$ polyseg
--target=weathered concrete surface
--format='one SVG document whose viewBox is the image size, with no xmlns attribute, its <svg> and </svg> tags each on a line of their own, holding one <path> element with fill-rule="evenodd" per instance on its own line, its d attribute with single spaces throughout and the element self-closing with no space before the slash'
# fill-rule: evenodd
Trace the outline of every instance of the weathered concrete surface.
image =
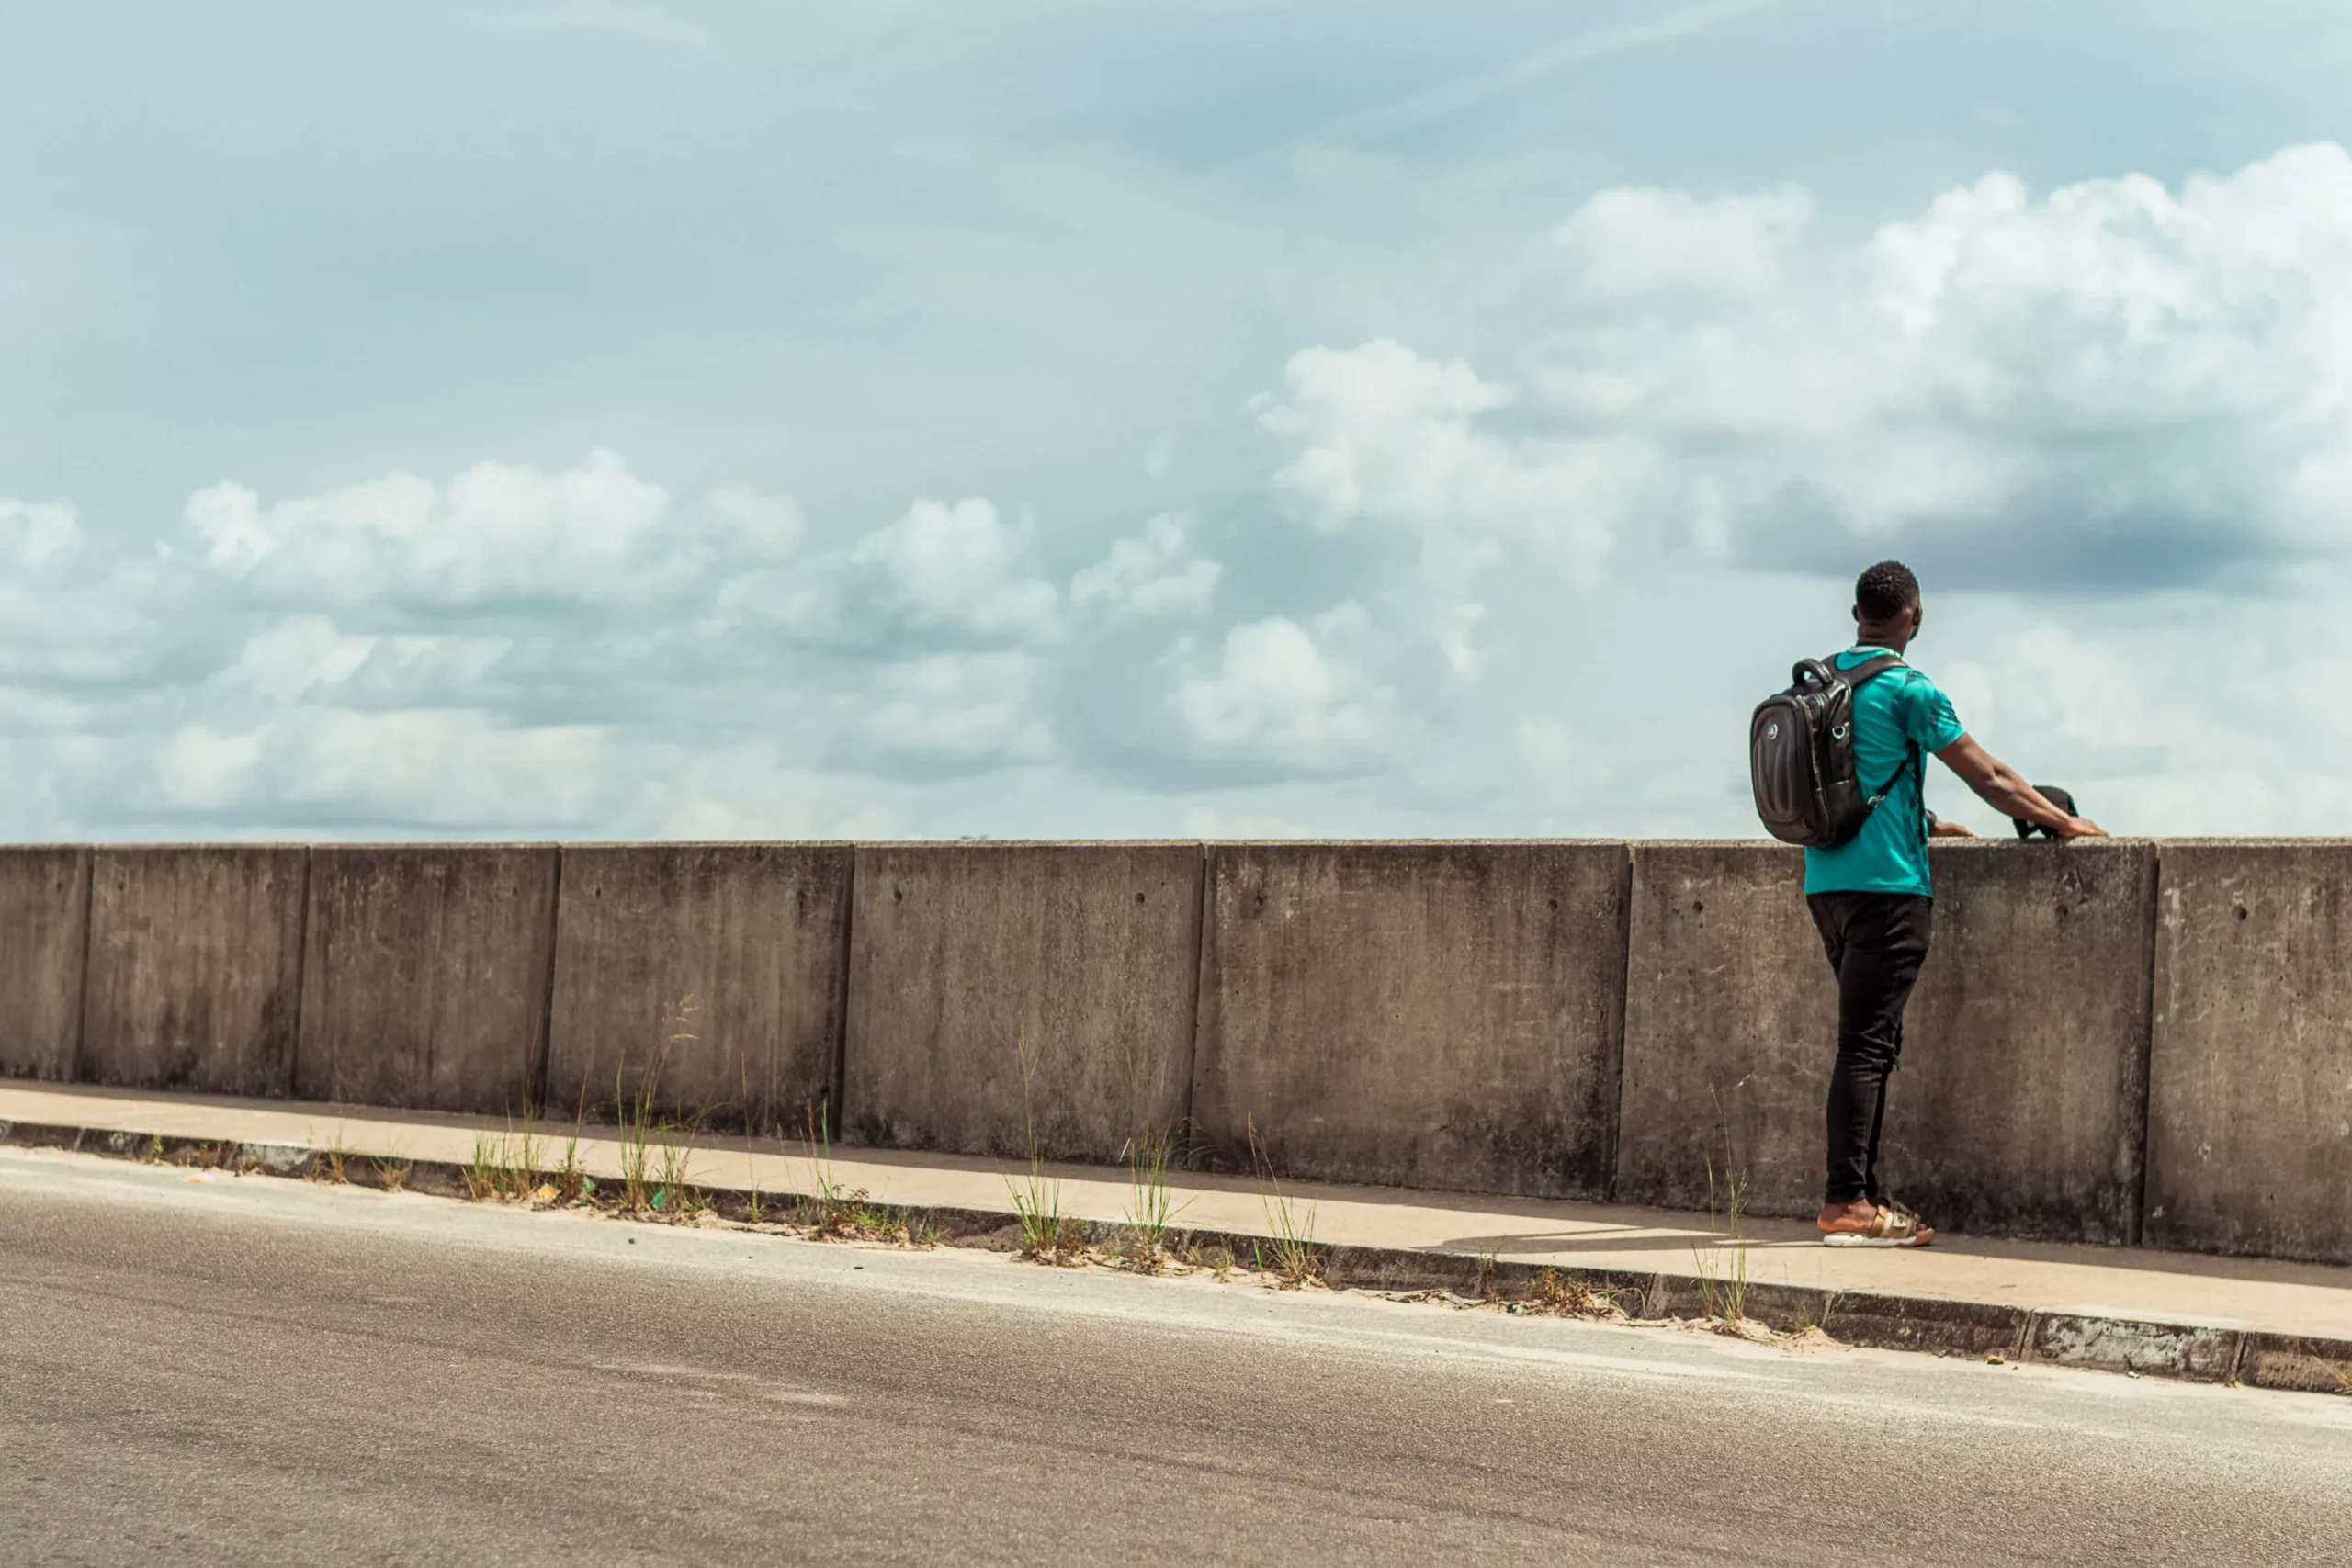
<svg viewBox="0 0 2352 1568">
<path fill-rule="evenodd" d="M 1937 899 L 1934 952 L 1912 1002 L 1883 1157 L 1897 1192 L 1951 1231 L 2120 1245 L 2135 1242 L 2143 1162 L 2157 851 L 2148 842 L 1988 842 L 1939 844 L 1932 852 Z"/>
<path fill-rule="evenodd" d="M 1935 944 L 1907 1012 L 1905 1053 L 1891 1090 L 1881 1168 L 1892 1190 L 1951 1231 L 2122 1244 L 2133 1240 L 2142 1138 L 2155 852 L 2152 844 L 1938 844 Z M 1753 1212 L 1795 1215 L 1818 1208 L 1824 1177 L 1824 1103 L 1835 1051 L 1835 987 L 1803 899 L 1801 855 L 1774 846 L 1730 843 L 1636 846 L 1618 1190 L 1620 1201 L 1703 1208 L 1710 1166 L 1745 1171 Z"/>
<path fill-rule="evenodd" d="M 300 1000 L 304 902 L 309 851 L 303 847 L 203 846 L 103 849 L 94 851 L 83 1030 L 75 1077 L 87 1083 L 282 1097 L 291 1091 Z"/>
<path fill-rule="evenodd" d="M 2033 1359 L 2116 1372 L 2141 1372 L 2205 1382 L 2220 1382 L 2229 1377 L 2238 1359 L 2241 1334 L 2236 1329 L 2180 1324 L 2139 1322 L 2082 1314 L 2051 1313 L 2035 1319 L 2030 1353 Z"/>
<path fill-rule="evenodd" d="M 2248 1333 L 2236 1371 L 2240 1380 L 2253 1386 L 2277 1390 L 2352 1395 L 2352 1340 L 2331 1340 L 2270 1334 Z"/>
<path fill-rule="evenodd" d="M 87 931 L 90 851 L 82 847 L 10 848 L 0 850 L 0 1076 L 69 1082 L 74 1076 L 80 1032 Z"/>
<path fill-rule="evenodd" d="M 314 851 L 297 1079 L 302 1097 L 393 1107 L 492 1113 L 523 1112 L 530 1100 L 546 1038 L 559 852 L 553 846 L 321 847 Z"/>
<path fill-rule="evenodd" d="M 2171 842 L 2165 845 L 2153 1055 L 2145 1239 L 2154 1246 L 2340 1262 L 2352 1261 L 2352 842 L 2259 843 Z"/>
<path fill-rule="evenodd" d="M 1628 859 L 1624 843 L 1445 843 L 1219 845 L 1213 848 L 1193 1098 L 1195 1134 L 1228 1168 L 1248 1166 L 1250 1129 L 1282 1176 L 1535 1196 L 1604 1198 L 1611 1179 L 1622 1023 Z"/>
<path fill-rule="evenodd" d="M 1047 1157 L 1116 1161 L 1137 1126 L 1164 1128 L 1186 1117 L 1199 957 L 1203 848 L 1197 844 L 979 844 L 862 846 L 856 851 L 842 1124 L 853 1144 L 1024 1156 L 1034 1147 Z M 1035 1063 L 1025 1099 L 1023 1049 Z"/>
<path fill-rule="evenodd" d="M 1993 1354 L 2013 1357 L 2020 1355 L 2032 1314 L 2019 1306 L 1982 1301 L 1937 1299 L 1928 1294 L 1907 1295 L 1842 1290 L 1836 1292 L 1822 1327 L 1834 1337 L 1849 1344 L 1978 1357 Z"/>
<path fill-rule="evenodd" d="M 1817 1207 L 1823 1178 L 1823 1107 L 1834 1048 L 1837 1005 L 1820 944 L 1802 900 L 1802 852 L 1755 843 L 1659 844 L 1634 846 L 1616 1199 L 1625 1202 L 1702 1209 L 1710 1201 L 1709 1162 L 1720 1183 L 1728 1165 L 1745 1172 L 1750 1210 L 1770 1214 L 1808 1213 Z"/>
<path fill-rule="evenodd" d="M 662 1112 L 725 1127 L 795 1132 L 833 1100 L 845 1002 L 849 904 L 854 852 L 849 845 L 645 845 L 569 847 L 563 851 L 547 1099 L 555 1109 L 603 1117 L 614 1102 L 616 1072 L 625 1094 L 639 1094 L 660 1048 L 667 1009 L 691 998 L 693 1039 L 677 1041 L 665 1054 L 653 1097 Z"/>
</svg>

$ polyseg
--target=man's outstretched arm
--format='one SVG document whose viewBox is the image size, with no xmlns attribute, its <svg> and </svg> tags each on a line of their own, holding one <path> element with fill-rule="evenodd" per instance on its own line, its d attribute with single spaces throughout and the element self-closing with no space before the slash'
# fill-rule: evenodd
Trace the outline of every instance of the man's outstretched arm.
<svg viewBox="0 0 2352 1568">
<path fill-rule="evenodd" d="M 1981 798 L 2005 815 L 2040 827 L 2060 838 L 2109 836 L 2094 823 L 2061 811 L 2010 768 L 1992 756 L 1970 737 L 1963 734 L 1958 740 L 1934 753 Z"/>
</svg>

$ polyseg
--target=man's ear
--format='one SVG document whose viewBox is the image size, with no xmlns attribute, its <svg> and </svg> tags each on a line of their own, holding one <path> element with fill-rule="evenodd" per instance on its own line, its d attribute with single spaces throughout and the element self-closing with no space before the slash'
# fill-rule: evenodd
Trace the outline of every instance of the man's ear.
<svg viewBox="0 0 2352 1568">
<path fill-rule="evenodd" d="M 1852 608 L 1850 613 L 1858 626 L 1862 623 L 1862 613 L 1858 604 Z"/>
</svg>

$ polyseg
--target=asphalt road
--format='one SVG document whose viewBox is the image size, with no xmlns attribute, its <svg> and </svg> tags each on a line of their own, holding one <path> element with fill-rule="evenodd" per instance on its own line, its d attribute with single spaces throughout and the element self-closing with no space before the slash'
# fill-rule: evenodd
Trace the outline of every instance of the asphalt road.
<svg viewBox="0 0 2352 1568">
<path fill-rule="evenodd" d="M 635 1563 L 1566 1562 L 1582 1563 L 2335 1563 L 2352 1558 L 2352 1401 L 1840 1349 L 1795 1355 L 1691 1332 L 1625 1329 L 1231 1285 L 1043 1269 L 978 1252 L 896 1253 L 547 1214 L 253 1178 L 189 1182 L 183 1171 L 0 1150 L 0 1562 Z"/>
</svg>

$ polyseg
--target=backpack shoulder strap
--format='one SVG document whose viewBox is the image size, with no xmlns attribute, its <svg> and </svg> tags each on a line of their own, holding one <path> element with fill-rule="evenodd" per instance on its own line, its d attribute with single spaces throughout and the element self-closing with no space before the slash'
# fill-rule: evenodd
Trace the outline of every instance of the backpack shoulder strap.
<svg viewBox="0 0 2352 1568">
<path fill-rule="evenodd" d="M 1849 669 L 1839 669 L 1833 659 L 1822 661 L 1838 681 L 1850 688 L 1858 688 L 1880 675 L 1895 669 L 1907 667 L 1905 660 L 1898 655 L 1881 654 Z"/>
</svg>

